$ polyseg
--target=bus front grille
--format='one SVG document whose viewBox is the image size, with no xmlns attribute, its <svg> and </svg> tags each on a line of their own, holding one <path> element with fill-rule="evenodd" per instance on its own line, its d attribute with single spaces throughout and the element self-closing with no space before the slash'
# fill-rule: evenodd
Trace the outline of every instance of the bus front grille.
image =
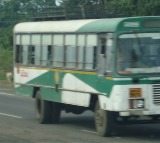
<svg viewBox="0 0 160 143">
<path fill-rule="evenodd" d="M 153 91 L 153 103 L 156 105 L 160 105 L 160 83 L 154 83 L 152 87 Z"/>
</svg>

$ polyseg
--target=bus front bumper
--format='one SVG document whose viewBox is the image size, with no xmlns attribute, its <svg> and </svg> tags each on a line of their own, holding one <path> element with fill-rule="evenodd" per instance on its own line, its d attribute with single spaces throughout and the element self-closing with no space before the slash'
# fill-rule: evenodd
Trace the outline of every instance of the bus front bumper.
<svg viewBox="0 0 160 143">
<path fill-rule="evenodd" d="M 126 111 L 122 112 L 124 111 L 119 112 L 119 115 L 122 116 L 143 116 L 156 115 L 160 115 L 160 110 L 149 111 L 147 110 L 128 110 L 130 111 Z"/>
</svg>

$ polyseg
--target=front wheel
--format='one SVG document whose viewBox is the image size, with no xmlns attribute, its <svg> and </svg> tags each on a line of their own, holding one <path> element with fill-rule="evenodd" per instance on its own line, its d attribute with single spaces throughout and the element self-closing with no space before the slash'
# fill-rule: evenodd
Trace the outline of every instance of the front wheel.
<svg viewBox="0 0 160 143">
<path fill-rule="evenodd" d="M 114 121 L 115 121 L 113 112 L 109 111 L 107 111 L 100 109 L 100 106 L 98 100 L 95 107 L 95 123 L 96 129 L 99 135 L 104 137 L 105 136 L 111 136 L 113 129 Z"/>
</svg>

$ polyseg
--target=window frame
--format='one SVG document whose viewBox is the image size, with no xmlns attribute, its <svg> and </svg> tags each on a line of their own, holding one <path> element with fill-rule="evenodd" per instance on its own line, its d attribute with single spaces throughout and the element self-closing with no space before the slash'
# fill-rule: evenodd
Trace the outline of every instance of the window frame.
<svg viewBox="0 0 160 143">
<path fill-rule="evenodd" d="M 20 44 L 18 45 L 25 46 L 23 45 L 28 46 L 28 56 L 27 54 L 28 59 L 27 64 L 20 62 L 22 63 L 18 63 L 16 62 L 17 56 L 16 46 L 19 44 L 16 44 L 16 39 L 17 41 L 19 40 L 15 38 L 15 64 L 20 65 L 30 66 L 39 67 L 39 66 L 53 68 L 58 68 L 69 69 L 85 71 L 92 71 L 96 69 L 97 65 L 97 47 L 96 50 L 95 51 L 95 46 L 96 48 L 98 44 L 93 45 L 93 51 L 94 51 L 92 56 L 93 62 L 92 68 L 85 68 L 86 62 L 87 41 L 87 37 L 88 35 L 92 35 L 98 38 L 98 34 L 96 33 L 30 33 L 32 34 L 24 33 L 18 33 L 14 35 L 16 36 L 20 36 L 18 37 L 20 40 Z M 44 45 L 48 47 L 46 47 L 47 52 L 49 47 L 51 47 L 51 57 L 50 64 L 46 63 L 45 65 L 43 62 L 43 47 Z M 34 43 L 32 37 L 35 35 L 40 36 L 40 41 L 41 41 L 38 45 L 38 48 L 40 48 L 40 56 L 39 60 L 40 60 L 38 64 L 36 64 L 36 46 L 37 44 L 31 44 Z M 62 53 L 61 51 L 59 52 L 63 54 L 60 56 L 62 57 L 60 62 L 61 62 L 60 66 L 56 65 L 55 62 L 56 62 L 55 57 L 56 51 L 55 47 L 57 46 L 61 46 L 62 48 Z M 68 47 L 73 47 L 73 53 L 75 53 L 75 58 L 74 55 L 72 60 L 66 59 L 70 56 L 68 54 L 67 56 Z M 50 41 L 48 45 L 43 44 L 42 40 L 44 35 L 49 35 L 51 38 L 51 44 Z M 29 36 L 29 44 L 26 45 L 22 43 L 22 36 L 26 36 L 25 35 Z M 61 44 L 56 44 L 55 40 L 55 36 L 59 36 L 63 39 L 58 42 L 62 41 L 61 42 Z M 73 35 L 73 41 L 69 41 L 69 37 L 71 36 L 72 37 Z M 74 63 L 70 67 L 69 64 L 67 61 Z M 46 56 L 46 60 L 48 61 L 48 56 Z M 82 50 L 82 53 L 80 53 L 80 50 Z M 67 39 L 67 43 L 66 42 L 66 37 Z M 71 42 L 71 44 L 68 43 L 69 42 Z"/>
</svg>

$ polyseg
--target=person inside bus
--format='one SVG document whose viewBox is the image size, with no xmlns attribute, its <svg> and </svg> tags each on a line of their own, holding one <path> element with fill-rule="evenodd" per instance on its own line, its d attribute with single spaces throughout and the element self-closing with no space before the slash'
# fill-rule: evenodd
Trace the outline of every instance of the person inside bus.
<svg viewBox="0 0 160 143">
<path fill-rule="evenodd" d="M 128 48 L 126 47 L 126 43 L 122 40 L 118 40 L 118 71 L 125 71 L 127 67 L 128 68 L 129 68 L 131 63 L 130 53 Z"/>
<path fill-rule="evenodd" d="M 143 53 L 140 48 L 139 46 L 135 45 L 133 41 L 130 40 L 130 41 L 126 39 L 121 39 L 118 44 L 118 71 L 123 72 L 121 71 L 125 72 L 123 71 L 129 72 L 128 70 L 131 68 L 144 68 L 149 67 L 148 63 L 145 63 L 148 61 L 144 61 L 143 54 Z M 145 47 L 141 48 L 144 49 L 144 48 Z"/>
</svg>

